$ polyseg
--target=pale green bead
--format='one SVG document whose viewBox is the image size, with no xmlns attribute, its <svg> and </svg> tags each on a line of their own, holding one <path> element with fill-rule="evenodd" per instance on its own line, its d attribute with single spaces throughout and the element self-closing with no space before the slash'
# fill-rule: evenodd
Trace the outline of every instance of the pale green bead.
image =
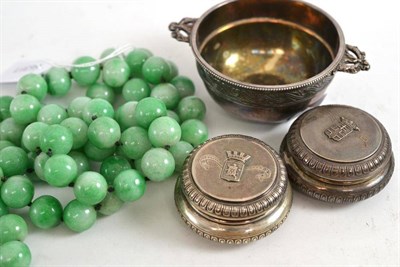
<svg viewBox="0 0 400 267">
<path fill-rule="evenodd" d="M 106 197 L 104 199 L 100 204 L 99 214 L 100 212 L 100 214 L 108 216 L 113 214 L 115 213 L 123 207 L 124 202 L 118 198 L 115 194 L 116 193 L 107 193 Z"/>
<path fill-rule="evenodd" d="M 84 172 L 89 171 L 90 169 L 90 164 L 89 160 L 86 155 L 78 151 L 71 151 L 68 155 L 72 158 L 73 158 L 77 166 L 77 176 L 78 176 Z"/>
<path fill-rule="evenodd" d="M 167 110 L 167 116 L 174 119 L 175 120 L 179 123 L 181 122 L 180 118 L 179 117 L 176 112 L 175 112 L 171 110 Z"/>
<path fill-rule="evenodd" d="M 47 81 L 49 94 L 57 96 L 63 96 L 67 94 L 70 90 L 71 88 L 71 79 L 68 71 L 64 68 L 53 67 L 46 73 L 45 77 L 46 81 Z"/>
<path fill-rule="evenodd" d="M 147 59 L 144 63 L 142 69 L 142 74 L 145 80 L 150 83 L 154 84 L 158 84 L 166 81 L 166 76 L 168 76 L 170 71 L 170 68 L 167 62 L 163 58 L 155 56 L 152 56 Z"/>
<path fill-rule="evenodd" d="M 73 139 L 73 144 L 72 149 L 78 149 L 84 146 L 86 143 L 88 139 L 87 134 L 88 130 L 88 126 L 87 125 L 83 120 L 79 118 L 72 117 L 66 119 L 62 121 L 60 125 L 63 126 L 68 129 L 72 133 Z"/>
<path fill-rule="evenodd" d="M 132 170 L 126 170 L 121 172 L 115 179 L 113 185 L 114 185 L 115 193 L 119 199 L 125 202 L 129 202 L 138 200 L 144 195 L 146 188 L 146 183 L 144 177 L 140 173 L 135 170 L 131 169 Z"/>
<path fill-rule="evenodd" d="M 175 162 L 175 171 L 179 172 L 182 171 L 185 160 L 194 148 L 191 144 L 185 141 L 180 141 L 174 145 L 170 147 L 169 152 L 173 155 Z"/>
<path fill-rule="evenodd" d="M 120 128 L 118 124 L 114 119 L 107 117 L 100 117 L 95 120 L 90 124 L 87 132 L 89 141 L 94 145 L 100 149 L 104 149 L 109 148 L 115 146 L 116 142 L 120 140 L 121 136 L 121 132 Z"/>
<path fill-rule="evenodd" d="M 161 100 L 166 105 L 167 109 L 175 109 L 177 106 L 180 100 L 180 96 L 178 90 L 172 84 L 168 83 L 163 83 L 155 86 L 152 90 L 150 96 Z"/>
<path fill-rule="evenodd" d="M 21 140 L 25 126 L 26 125 L 17 124 L 13 118 L 8 118 L 6 119 L 0 123 L 0 139 L 2 140 L 6 140 L 11 142 L 15 145 L 18 146 L 21 144 Z"/>
<path fill-rule="evenodd" d="M 128 65 L 123 59 L 117 57 L 111 59 L 104 63 L 103 72 L 103 79 L 104 83 L 111 87 L 120 87 L 124 85 L 128 80 L 130 75 L 130 69 Z"/>
<path fill-rule="evenodd" d="M 32 201 L 34 194 L 34 187 L 31 181 L 27 178 L 21 175 L 17 175 L 9 178 L 5 181 L 1 188 L 1 198 L 8 207 L 16 209 L 22 208 L 27 206 Z"/>
<path fill-rule="evenodd" d="M 6 214 L 8 215 L 1 216 L 0 219 L 0 245 L 1 245 L 10 241 L 19 240 L 19 241 L 23 241 L 26 237 L 28 233 L 28 227 L 25 221 L 21 216 L 14 214 Z"/>
<path fill-rule="evenodd" d="M 73 78 L 79 85 L 84 86 L 88 86 L 93 84 L 98 80 L 100 73 L 100 69 L 99 64 L 94 64 L 94 65 L 86 67 L 73 67 L 71 70 L 71 74 Z M 83 64 L 93 62 L 95 61 L 95 59 L 86 55 L 75 60 L 73 63 L 75 65 Z"/>
<path fill-rule="evenodd" d="M 75 199 L 68 203 L 64 210 L 63 215 L 63 220 L 65 225 L 71 230 L 77 232 L 82 232 L 88 229 L 93 226 L 97 218 L 97 214 L 94 208 L 90 205 L 84 204 Z"/>
<path fill-rule="evenodd" d="M 76 180 L 74 186 L 74 192 L 76 199 L 80 202 L 84 204 L 90 205 L 94 205 L 99 203 L 106 197 L 108 186 L 106 181 L 104 177 L 100 174 L 96 172 L 89 171 L 81 174 Z"/>
<path fill-rule="evenodd" d="M 94 99 L 95 98 L 100 98 L 105 100 L 111 103 L 113 103 L 115 98 L 115 94 L 113 89 L 105 84 L 100 83 L 96 83 L 91 86 L 90 86 L 86 92 L 86 96 Z"/>
<path fill-rule="evenodd" d="M 151 97 L 141 99 L 138 103 L 135 110 L 135 116 L 137 124 L 142 127 L 146 129 L 149 127 L 152 121 L 159 117 L 166 116 L 167 114 L 167 110 L 165 105 L 161 100 Z"/>
<path fill-rule="evenodd" d="M 46 181 L 51 185 L 57 187 L 65 187 L 75 180 L 77 176 L 77 166 L 75 161 L 70 156 L 66 155 L 54 155 L 47 160 L 44 167 L 44 176 Z"/>
<path fill-rule="evenodd" d="M 5 176 L 8 177 L 15 175 L 20 175 L 24 174 L 27 170 L 29 163 L 28 157 L 26 152 L 21 148 L 20 147 L 10 146 L 11 147 L 7 147 L 0 151 L 0 167 L 2 170 Z"/>
<path fill-rule="evenodd" d="M 42 101 L 45 97 L 48 91 L 48 86 L 45 80 L 41 75 L 31 73 L 33 74 L 28 74 L 24 76 L 19 80 L 17 85 L 17 89 L 19 93 L 26 93 L 35 97 L 40 101 Z"/>
<path fill-rule="evenodd" d="M 51 154 L 49 155 L 58 154 L 67 154 L 71 151 L 73 144 L 73 137 L 71 131 L 65 127 L 57 124 L 55 125 L 50 125 L 47 131 L 43 133 L 41 139 L 40 143 L 40 147 L 42 151 Z"/>
<path fill-rule="evenodd" d="M 0 121 L 4 120 L 11 117 L 10 110 L 10 105 L 13 99 L 13 97 L 11 96 L 0 96 Z"/>
<path fill-rule="evenodd" d="M 22 143 L 26 149 L 27 149 L 32 152 L 36 152 L 39 151 L 40 153 L 40 140 L 42 135 L 44 131 L 46 131 L 49 126 L 46 124 L 42 122 L 34 122 L 26 127 L 23 133 L 22 138 Z"/>
<path fill-rule="evenodd" d="M 137 126 L 136 118 L 135 117 L 135 113 L 136 107 L 138 102 L 134 101 L 129 101 L 120 106 L 117 110 L 115 114 L 115 116 L 116 120 L 120 126 L 122 131 L 133 126 Z"/>
<path fill-rule="evenodd" d="M 171 80 L 170 83 L 174 85 L 178 90 L 181 98 L 183 98 L 189 96 L 194 95 L 195 91 L 195 87 L 193 82 L 188 77 L 184 76 L 177 76 Z"/>
<path fill-rule="evenodd" d="M 96 119 L 102 117 L 108 117 L 113 118 L 114 116 L 114 109 L 112 105 L 107 101 L 103 99 L 97 98 L 98 99 L 93 99 L 86 103 L 82 112 L 82 119 L 88 124 L 89 124 Z"/>
<path fill-rule="evenodd" d="M 116 149 L 115 146 L 105 149 L 100 149 L 95 146 L 94 146 L 89 140 L 84 147 L 84 151 L 86 156 L 91 160 L 99 162 L 103 161 L 114 153 Z"/>
<path fill-rule="evenodd" d="M 10 241 L 0 246 L 0 266 L 3 267 L 26 267 L 30 266 L 31 260 L 31 253 L 27 245 L 23 243 L 20 241 Z"/>
<path fill-rule="evenodd" d="M 180 141 L 181 135 L 181 128 L 177 121 L 169 117 L 165 116 L 166 117 L 161 117 L 154 120 L 150 125 L 148 132 L 148 136 L 151 143 L 154 147 L 162 147 L 171 146 L 175 144 Z"/>
<path fill-rule="evenodd" d="M 42 107 L 37 115 L 37 121 L 45 123 L 49 125 L 59 124 L 68 117 L 68 115 L 65 109 L 59 105 L 57 104 L 49 104 Z"/>
<path fill-rule="evenodd" d="M 41 108 L 41 104 L 37 98 L 31 95 L 27 94 L 22 94 L 24 95 L 17 95 L 12 101 L 10 105 L 10 110 L 11 116 L 15 121 L 16 123 L 21 124 L 27 124 L 36 121 L 36 118 L 38 113 Z"/>
<path fill-rule="evenodd" d="M 45 181 L 44 172 L 44 168 L 45 164 L 50 157 L 44 152 L 42 152 L 35 158 L 34 163 L 34 170 L 39 179 Z"/>
<path fill-rule="evenodd" d="M 129 53 L 128 54 L 125 59 L 131 70 L 131 77 L 141 77 L 142 75 L 142 67 L 144 63 L 147 59 L 153 55 L 149 50 L 142 48 L 138 48 L 136 49 L 135 49 Z"/>
<path fill-rule="evenodd" d="M 146 177 L 151 180 L 157 182 L 165 180 L 172 175 L 175 169 L 175 162 L 172 154 L 168 151 L 162 148 L 152 148 L 143 155 L 141 165 L 142 170 Z"/>
<path fill-rule="evenodd" d="M 104 177 L 106 180 L 108 184 L 112 185 L 115 178 L 118 174 L 125 170 L 133 169 L 127 159 L 121 156 L 119 156 L 115 155 L 108 158 L 104 161 L 102 163 L 100 168 L 100 172 Z"/>
<path fill-rule="evenodd" d="M 201 121 L 194 119 L 190 119 L 182 123 L 181 127 L 182 133 L 182 140 L 187 142 L 191 144 L 195 147 L 204 142 L 208 139 L 208 130 L 205 124 Z"/>
<path fill-rule="evenodd" d="M 151 92 L 150 86 L 147 83 L 147 82 L 142 79 L 138 78 L 133 78 L 125 83 L 122 90 L 122 94 L 123 98 L 127 101 L 139 101 L 144 98 L 149 97 Z"/>
<path fill-rule="evenodd" d="M 74 99 L 70 102 L 70 103 L 67 110 L 69 118 L 70 117 L 75 117 L 83 119 L 82 118 L 82 113 L 85 106 L 91 99 L 92 98 L 86 97 L 78 97 Z"/>
<path fill-rule="evenodd" d="M 179 103 L 177 109 L 177 113 L 182 121 L 185 121 L 189 119 L 195 119 L 202 120 L 205 116 L 206 111 L 206 107 L 203 101 L 199 98 L 195 96 L 190 96 L 183 98 Z"/>
<path fill-rule="evenodd" d="M 152 147 L 150 141 L 148 137 L 147 131 L 140 127 L 131 127 L 124 131 L 121 136 L 120 142 L 122 145 L 122 149 L 124 153 L 128 158 L 133 159 L 137 159 L 142 157 L 146 151 L 147 151 Z"/>
</svg>

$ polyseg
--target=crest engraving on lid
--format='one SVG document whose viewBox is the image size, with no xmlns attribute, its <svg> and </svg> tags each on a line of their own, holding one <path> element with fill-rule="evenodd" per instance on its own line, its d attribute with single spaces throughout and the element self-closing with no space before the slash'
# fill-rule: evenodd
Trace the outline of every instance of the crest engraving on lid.
<svg viewBox="0 0 400 267">
<path fill-rule="evenodd" d="M 342 116 L 341 115 L 339 123 L 334 124 L 332 125 L 324 131 L 325 135 L 329 138 L 337 142 L 339 142 L 354 131 L 360 131 L 360 129 L 355 122 L 346 118 Z"/>
</svg>

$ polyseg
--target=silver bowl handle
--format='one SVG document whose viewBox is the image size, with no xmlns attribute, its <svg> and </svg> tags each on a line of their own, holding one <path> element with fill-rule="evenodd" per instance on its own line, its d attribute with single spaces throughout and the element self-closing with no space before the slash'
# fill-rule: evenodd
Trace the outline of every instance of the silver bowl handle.
<svg viewBox="0 0 400 267">
<path fill-rule="evenodd" d="M 169 25 L 169 29 L 171 32 L 171 36 L 177 40 L 183 42 L 187 42 L 188 44 L 190 40 L 190 36 L 194 23 L 198 20 L 195 18 L 183 18 L 179 23 L 173 22 Z"/>
<path fill-rule="evenodd" d="M 363 71 L 367 71 L 371 68 L 368 62 L 365 58 L 365 53 L 359 50 L 359 48 L 355 46 L 353 46 L 346 44 L 346 49 L 345 54 L 341 62 L 338 66 L 337 71 L 339 71 L 353 74 L 357 73 L 362 70 Z"/>
</svg>

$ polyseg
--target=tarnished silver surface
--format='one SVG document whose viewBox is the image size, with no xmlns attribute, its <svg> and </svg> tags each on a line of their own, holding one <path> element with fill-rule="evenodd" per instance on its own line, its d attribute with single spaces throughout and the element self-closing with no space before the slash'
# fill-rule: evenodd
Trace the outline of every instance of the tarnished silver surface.
<svg viewBox="0 0 400 267">
<path fill-rule="evenodd" d="M 283 162 L 275 151 L 260 140 L 248 136 L 238 135 L 224 135 L 209 140 L 194 150 L 187 160 L 182 175 L 178 178 L 175 190 L 175 199 L 176 205 L 184 221 L 201 236 L 222 243 L 230 243 L 239 244 L 257 240 L 277 229 L 284 221 L 290 209 L 292 201 L 291 189 L 288 182 L 286 170 Z"/>
<path fill-rule="evenodd" d="M 315 198 L 325 201 L 339 203 L 353 202 L 365 199 L 379 192 L 389 181 L 393 172 L 394 164 L 390 139 L 383 125 L 369 114 L 357 108 L 339 105 L 329 105 L 315 108 L 301 115 L 292 125 L 281 146 L 281 153 L 286 165 L 290 179 L 295 187 Z"/>
<path fill-rule="evenodd" d="M 204 82 L 209 93 L 223 108 L 241 118 L 261 122 L 278 122 L 286 120 L 308 107 L 319 105 L 325 95 L 325 91 L 337 71 L 353 73 L 369 69 L 369 65 L 365 58 L 365 54 L 356 47 L 345 44 L 342 31 L 335 20 L 322 10 L 305 2 L 285 0 L 280 1 L 270 0 L 230 0 L 211 8 L 198 19 L 186 18 L 177 23 L 171 23 L 169 28 L 173 37 L 180 41 L 189 42 L 196 58 L 199 73 Z"/>
</svg>

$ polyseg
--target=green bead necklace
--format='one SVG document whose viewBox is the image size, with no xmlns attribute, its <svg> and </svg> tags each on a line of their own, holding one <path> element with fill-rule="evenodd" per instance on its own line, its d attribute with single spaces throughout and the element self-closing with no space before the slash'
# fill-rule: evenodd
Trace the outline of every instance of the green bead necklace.
<svg viewBox="0 0 400 267">
<path fill-rule="evenodd" d="M 139 48 L 131 51 L 125 56 L 120 56 L 122 49 L 106 49 L 99 60 L 86 56 L 76 59 L 70 69 L 57 66 L 50 69 L 44 74 L 29 74 L 22 77 L 17 84 L 17 96 L 0 96 L 0 267 L 29 266 L 31 261 L 31 252 L 23 242 L 28 233 L 28 226 L 21 216 L 10 213 L 14 209 L 28 208 L 28 215 L 33 225 L 41 229 L 50 229 L 63 223 L 74 232 L 82 232 L 93 226 L 98 215 L 110 215 L 118 211 L 124 203 L 139 200 L 146 191 L 146 180 L 163 181 L 182 169 L 183 163 L 192 150 L 208 138 L 208 131 L 202 120 L 207 109 L 200 98 L 193 96 L 195 89 L 193 82 L 187 77 L 178 75 L 178 68 L 173 62 L 155 56 L 147 49 Z M 71 187 L 75 197 L 64 208 L 58 199 L 49 195 L 35 196 L 34 184 L 40 180 L 51 186 L 64 188 Z M 42 104 L 47 94 L 60 97 L 67 95 L 71 89 L 73 79 L 79 87 L 86 87 L 86 96 L 77 97 L 65 108 L 56 104 Z M 117 106 L 114 101 L 120 93 L 124 103 Z M 92 168 L 91 162 L 101 163 L 99 168 Z"/>
</svg>

